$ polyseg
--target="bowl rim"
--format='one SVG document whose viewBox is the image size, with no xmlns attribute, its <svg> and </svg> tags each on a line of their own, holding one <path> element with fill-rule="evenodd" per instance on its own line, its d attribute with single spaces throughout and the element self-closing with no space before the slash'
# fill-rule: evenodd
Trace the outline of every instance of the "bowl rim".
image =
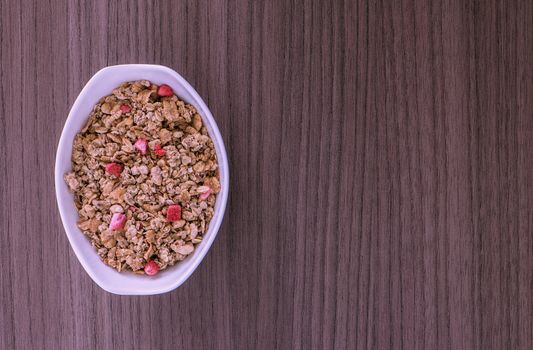
<svg viewBox="0 0 533 350">
<path fill-rule="evenodd" d="M 123 64 L 104 67 L 95 73 L 84 86 L 74 101 L 66 119 L 60 136 L 55 157 L 54 170 L 54 179 L 56 199 L 62 223 L 70 245 L 83 268 L 97 285 L 108 292 L 120 295 L 151 295 L 165 293 L 175 289 L 187 280 L 203 260 L 209 250 L 217 235 L 224 217 L 229 193 L 229 167 L 226 149 L 217 124 L 211 112 L 203 100 L 190 83 L 174 70 L 166 66 L 151 64 Z M 79 234 L 83 235 L 78 228 L 67 225 L 66 216 L 68 211 L 66 199 L 62 197 L 60 190 L 61 186 L 66 186 L 61 169 L 60 157 L 68 148 L 68 134 L 72 128 L 76 114 L 87 94 L 92 93 L 95 86 L 102 75 L 111 74 L 118 71 L 131 69 L 158 70 L 171 76 L 192 96 L 202 118 L 207 120 L 210 127 L 210 134 L 214 144 L 218 146 L 217 155 L 220 171 L 221 190 L 217 196 L 217 201 L 221 201 L 218 210 L 219 214 L 217 217 L 217 210 L 210 223 L 209 234 L 202 250 L 193 252 L 194 259 L 176 279 L 173 283 L 159 287 L 147 284 L 147 289 L 130 290 L 126 287 L 120 288 L 105 283 L 89 264 L 74 235 Z M 103 267 L 108 267 L 100 259 L 99 260 Z M 99 98 L 106 96 L 102 94 Z M 97 254 L 95 250 L 92 251 Z"/>
</svg>

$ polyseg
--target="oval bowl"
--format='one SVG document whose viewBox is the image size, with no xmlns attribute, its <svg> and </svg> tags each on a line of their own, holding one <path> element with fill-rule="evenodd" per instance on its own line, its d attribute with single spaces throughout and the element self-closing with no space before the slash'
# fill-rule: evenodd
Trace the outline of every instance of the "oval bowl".
<svg viewBox="0 0 533 350">
<path fill-rule="evenodd" d="M 71 246 L 82 266 L 95 283 L 108 292 L 121 295 L 150 295 L 164 293 L 175 289 L 186 281 L 204 258 L 216 237 L 224 216 L 229 190 L 229 172 L 227 155 L 222 138 L 213 116 L 204 102 L 192 86 L 174 70 L 160 65 L 128 64 L 105 67 L 97 72 L 86 84 L 73 104 L 66 121 L 58 145 L 55 164 L 55 188 L 58 207 L 65 231 Z M 216 200 L 214 214 L 203 240 L 196 248 L 194 252 L 184 260 L 154 276 L 139 275 L 129 272 L 119 272 L 103 263 L 86 237 L 77 227 L 78 215 L 74 202 L 73 194 L 69 192 L 63 177 L 65 173 L 71 170 L 71 156 L 74 137 L 81 130 L 94 106 L 101 97 L 111 94 L 112 90 L 124 82 L 145 79 L 159 85 L 164 84 L 171 86 L 177 96 L 197 109 L 213 141 L 218 158 L 221 188 Z"/>
</svg>

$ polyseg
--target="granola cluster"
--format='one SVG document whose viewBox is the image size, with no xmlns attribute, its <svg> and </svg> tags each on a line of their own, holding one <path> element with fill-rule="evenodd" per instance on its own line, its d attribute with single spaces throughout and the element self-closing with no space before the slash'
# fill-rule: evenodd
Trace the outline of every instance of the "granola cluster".
<svg viewBox="0 0 533 350">
<path fill-rule="evenodd" d="M 130 270 L 137 273 L 152 275 L 189 256 L 201 241 L 213 216 L 216 195 L 220 190 L 217 159 L 213 143 L 195 108 L 176 97 L 171 88 L 166 85 L 158 86 L 146 80 L 124 83 L 98 102 L 89 116 L 88 122 L 74 140 L 72 156 L 72 172 L 65 174 L 64 178 L 74 196 L 80 219 L 77 225 L 89 239 L 103 261 L 119 271 Z"/>
</svg>

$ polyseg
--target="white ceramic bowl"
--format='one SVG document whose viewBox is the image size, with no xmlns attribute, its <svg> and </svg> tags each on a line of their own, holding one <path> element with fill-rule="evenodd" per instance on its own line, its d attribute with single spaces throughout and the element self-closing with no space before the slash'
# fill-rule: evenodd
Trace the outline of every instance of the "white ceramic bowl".
<svg viewBox="0 0 533 350">
<path fill-rule="evenodd" d="M 221 135 L 210 111 L 193 87 L 182 77 L 170 68 L 157 65 L 130 64 L 106 67 L 95 74 L 84 87 L 72 106 L 61 135 L 56 155 L 55 172 L 56 195 L 61 218 L 69 241 L 78 259 L 91 278 L 103 289 L 114 294 L 129 295 L 149 295 L 167 292 L 176 288 L 186 281 L 200 263 L 208 251 L 216 236 L 222 221 L 227 201 L 229 188 L 229 173 L 227 156 Z M 180 98 L 196 107 L 214 143 L 219 163 L 221 190 L 217 196 L 214 216 L 210 222 L 208 231 L 194 253 L 184 260 L 152 277 L 125 272 L 120 273 L 102 262 L 89 241 L 77 227 L 78 216 L 73 197 L 63 179 L 64 174 L 71 170 L 71 156 L 74 137 L 83 127 L 92 109 L 101 97 L 111 94 L 112 90 L 124 82 L 145 79 L 157 84 L 168 84 Z"/>
</svg>

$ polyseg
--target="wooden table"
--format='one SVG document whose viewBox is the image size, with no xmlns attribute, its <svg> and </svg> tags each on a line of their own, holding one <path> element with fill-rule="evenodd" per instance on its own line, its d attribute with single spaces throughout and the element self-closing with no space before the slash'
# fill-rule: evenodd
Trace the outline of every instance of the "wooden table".
<svg viewBox="0 0 533 350">
<path fill-rule="evenodd" d="M 533 349 L 533 1 L 288 1 L 19 1 L 1 1 L 0 136 L 0 349 Z M 186 284 L 171 293 L 149 297 L 130 297 L 107 294 L 91 281 L 71 251 L 60 220 L 54 194 L 53 167 L 57 142 L 71 104 L 87 80 L 101 67 L 121 63 L 159 63 L 175 69 L 193 84 L 212 110 L 225 140 L 231 163 L 231 194 L 224 224 L 208 256 Z"/>
</svg>

